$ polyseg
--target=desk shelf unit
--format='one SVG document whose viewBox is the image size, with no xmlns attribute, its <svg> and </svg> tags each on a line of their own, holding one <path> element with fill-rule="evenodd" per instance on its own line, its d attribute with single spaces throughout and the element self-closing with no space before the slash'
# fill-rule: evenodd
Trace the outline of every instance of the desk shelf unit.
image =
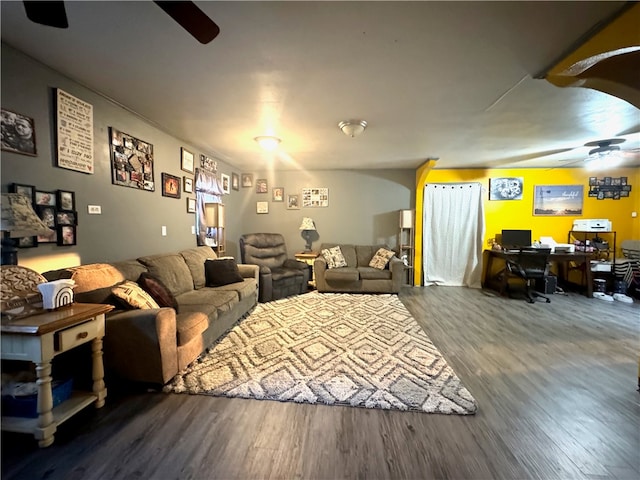
<svg viewBox="0 0 640 480">
<path fill-rule="evenodd" d="M 592 236 L 600 237 L 600 235 L 605 235 L 613 238 L 613 243 L 611 249 L 611 243 L 609 243 L 610 247 L 606 249 L 599 249 L 594 246 L 594 256 L 602 258 L 606 256 L 607 261 L 610 257 L 612 261 L 612 272 L 615 265 L 617 242 L 617 235 L 615 231 L 602 231 L 592 232 L 571 230 L 568 234 L 568 243 L 573 243 L 576 239 L 584 244 Z"/>
</svg>

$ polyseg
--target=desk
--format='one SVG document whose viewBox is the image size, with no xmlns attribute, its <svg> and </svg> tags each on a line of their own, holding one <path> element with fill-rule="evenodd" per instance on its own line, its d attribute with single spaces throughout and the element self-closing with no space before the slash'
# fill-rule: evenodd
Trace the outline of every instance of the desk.
<svg viewBox="0 0 640 480">
<path fill-rule="evenodd" d="M 573 253 L 552 253 L 549 257 L 549 262 L 558 264 L 559 278 L 566 281 L 568 277 L 568 269 L 566 266 L 568 262 L 574 262 L 582 267 L 586 288 L 586 297 L 593 298 L 593 288 L 590 261 L 593 257 L 593 253 L 578 252 Z M 483 288 L 488 288 L 500 291 L 503 295 L 505 287 L 504 283 L 498 284 L 498 278 L 492 274 L 493 262 L 495 258 L 505 260 L 508 258 L 516 258 L 517 253 L 510 253 L 499 250 L 488 249 L 484 251 L 486 259 L 486 265 L 482 285 Z"/>
<path fill-rule="evenodd" d="M 103 379 L 104 375 L 102 356 L 102 341 L 105 331 L 105 313 L 109 312 L 113 307 L 109 305 L 75 303 L 58 309 L 12 320 L 3 319 L 1 326 L 1 359 L 28 361 L 36 364 L 38 394 L 37 405 L 38 418 L 2 417 L 2 430 L 23 433 L 31 433 L 38 441 L 40 447 L 46 447 L 52 444 L 57 426 L 88 405 L 94 402 L 97 409 L 104 405 L 107 393 Z M 52 359 L 58 354 L 72 349 L 87 342 L 92 343 L 92 366 L 93 392 L 74 392 L 70 398 L 53 409 L 51 366 Z"/>
</svg>

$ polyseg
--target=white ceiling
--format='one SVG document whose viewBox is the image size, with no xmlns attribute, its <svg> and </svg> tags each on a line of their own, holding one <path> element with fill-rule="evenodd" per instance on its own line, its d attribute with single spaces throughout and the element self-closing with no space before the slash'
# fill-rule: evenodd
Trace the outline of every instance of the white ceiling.
<svg viewBox="0 0 640 480">
<path fill-rule="evenodd" d="M 65 2 L 70 26 L 66 31 L 34 24 L 26 18 L 22 2 L 1 1 L 1 40 L 122 104 L 184 141 L 241 169 L 334 169 L 415 168 L 429 157 L 439 157 L 438 168 L 489 167 L 540 167 L 579 166 L 589 149 L 585 142 L 625 135 L 624 149 L 640 148 L 640 111 L 623 100 L 589 89 L 556 87 L 536 77 L 569 52 L 590 29 L 619 10 L 625 2 L 205 2 L 195 2 L 220 26 L 221 34 L 208 45 L 200 44 L 152 2 Z M 360 137 L 350 138 L 340 133 L 337 123 L 350 118 L 365 119 L 370 125 Z M 271 133 L 283 139 L 276 154 L 261 152 L 252 138 Z M 640 165 L 640 155 L 628 156 L 627 164 Z M 572 149 L 559 155 L 540 155 L 558 149 Z"/>
</svg>

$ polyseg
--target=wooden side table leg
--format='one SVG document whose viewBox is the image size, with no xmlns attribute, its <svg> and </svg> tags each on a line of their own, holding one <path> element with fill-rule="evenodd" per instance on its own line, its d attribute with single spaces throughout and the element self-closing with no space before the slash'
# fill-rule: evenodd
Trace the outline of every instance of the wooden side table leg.
<svg viewBox="0 0 640 480">
<path fill-rule="evenodd" d="M 95 404 L 95 408 L 100 408 L 104 406 L 107 393 L 106 387 L 104 381 L 104 372 L 102 346 L 103 344 L 102 337 L 96 337 L 92 342 L 92 372 L 93 386 L 92 390 L 97 397 Z"/>
<path fill-rule="evenodd" d="M 36 363 L 36 372 L 37 378 L 36 382 L 38 390 L 37 405 L 38 418 L 36 427 L 34 433 L 40 447 L 42 448 L 50 446 L 54 441 L 54 434 L 56 430 L 52 411 L 53 405 L 51 366 L 50 361 L 46 361 L 41 363 Z"/>
</svg>

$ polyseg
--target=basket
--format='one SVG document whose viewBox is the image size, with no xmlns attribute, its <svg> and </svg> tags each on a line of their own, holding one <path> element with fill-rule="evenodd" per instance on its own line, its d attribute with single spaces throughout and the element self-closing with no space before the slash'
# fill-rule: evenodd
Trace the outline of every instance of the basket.
<svg viewBox="0 0 640 480">
<path fill-rule="evenodd" d="M 37 393 L 29 395 L 2 395 L 2 416 L 34 418 L 38 418 L 37 405 Z M 53 407 L 55 407 L 71 397 L 73 385 L 73 377 L 66 380 L 56 380 L 52 382 Z"/>
</svg>

